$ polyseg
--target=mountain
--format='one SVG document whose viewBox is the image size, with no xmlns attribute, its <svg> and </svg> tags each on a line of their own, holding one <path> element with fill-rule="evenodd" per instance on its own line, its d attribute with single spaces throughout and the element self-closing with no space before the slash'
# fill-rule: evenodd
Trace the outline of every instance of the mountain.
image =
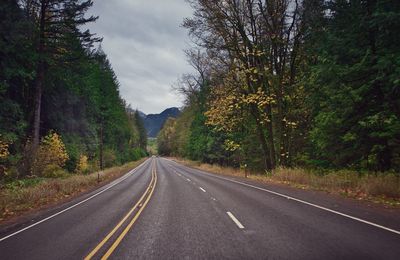
<svg viewBox="0 0 400 260">
<path fill-rule="evenodd" d="M 159 114 L 150 114 L 145 116 L 144 119 L 144 124 L 147 131 L 148 137 L 156 137 L 163 125 L 166 120 L 170 117 L 174 117 L 175 118 L 179 116 L 180 112 L 179 108 L 175 107 L 173 107 L 165 110 Z"/>
<path fill-rule="evenodd" d="M 139 110 L 137 110 L 139 114 L 139 116 L 143 119 L 147 118 L 146 117 L 146 114 Z"/>
<path fill-rule="evenodd" d="M 140 117 L 143 119 L 147 118 L 146 117 L 146 114 L 141 111 L 137 109 L 133 109 L 129 106 L 126 108 L 127 112 L 134 114 L 136 112 L 138 112 Z"/>
</svg>

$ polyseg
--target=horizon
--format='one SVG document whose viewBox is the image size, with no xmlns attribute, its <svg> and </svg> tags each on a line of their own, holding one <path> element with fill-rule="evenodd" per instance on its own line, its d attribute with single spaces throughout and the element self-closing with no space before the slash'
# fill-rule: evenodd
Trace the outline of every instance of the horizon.
<svg viewBox="0 0 400 260">
<path fill-rule="evenodd" d="M 172 90 L 170 86 L 175 85 L 181 75 L 193 72 L 193 68 L 189 64 L 183 50 L 190 48 L 190 40 L 185 29 L 181 27 L 184 18 L 192 16 L 192 10 L 188 3 L 182 0 L 164 1 L 154 1 L 150 4 L 144 0 L 132 1 L 124 0 L 119 2 L 101 1 L 94 1 L 93 6 L 88 10 L 88 15 L 100 16 L 96 22 L 85 25 L 91 32 L 103 38 L 101 45 L 109 60 L 120 84 L 120 96 L 132 107 L 139 108 L 147 114 L 155 114 L 169 107 L 183 107 L 183 97 Z M 114 20 L 117 15 L 119 20 Z"/>
<path fill-rule="evenodd" d="M 146 115 L 146 116 L 151 115 L 160 114 L 164 112 L 169 109 L 176 108 L 180 111 L 182 111 L 182 107 L 172 106 L 161 110 L 160 112 L 156 113 L 147 113 L 142 110 L 139 108 L 132 109 L 131 107 L 131 109 L 134 111 L 138 111 Z"/>
</svg>

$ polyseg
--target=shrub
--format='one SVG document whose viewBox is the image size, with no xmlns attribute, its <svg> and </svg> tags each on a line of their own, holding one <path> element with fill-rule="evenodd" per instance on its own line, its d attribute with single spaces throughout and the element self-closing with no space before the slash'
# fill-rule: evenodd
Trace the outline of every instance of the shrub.
<svg viewBox="0 0 400 260">
<path fill-rule="evenodd" d="M 65 167 L 69 172 L 74 172 L 76 169 L 79 162 L 79 159 L 81 152 L 78 145 L 70 142 L 66 144 L 66 148 L 68 155 L 69 158 L 68 159 L 66 162 Z"/>
<path fill-rule="evenodd" d="M 106 168 L 114 166 L 117 162 L 116 163 L 117 156 L 115 154 L 114 150 L 109 149 L 105 149 L 103 153 L 103 159 L 104 167 Z"/>
<path fill-rule="evenodd" d="M 68 155 L 64 144 L 61 138 L 56 132 L 50 131 L 48 135 L 42 138 L 39 148 L 36 153 L 32 169 L 32 173 L 38 176 L 42 175 L 45 168 L 49 165 L 56 165 L 62 168 L 65 164 L 68 159 Z"/>
<path fill-rule="evenodd" d="M 59 178 L 68 176 L 68 172 L 63 169 L 58 165 L 54 164 L 48 164 L 50 165 L 46 165 L 44 169 L 43 168 L 42 176 L 48 178 Z"/>
<path fill-rule="evenodd" d="M 88 161 L 88 157 L 85 155 L 80 155 L 79 159 L 77 163 L 76 169 L 75 171 L 80 174 L 87 173 L 89 168 Z"/>
<path fill-rule="evenodd" d="M 0 179 L 5 176 L 7 175 L 7 168 L 5 164 L 9 155 L 9 144 L 1 139 L 1 134 L 0 136 Z"/>
<path fill-rule="evenodd" d="M 4 159 L 8 157 L 9 153 L 8 148 L 8 143 L 7 143 L 4 141 L 0 139 L 0 159 Z M 1 134 L 0 136 L 1 138 Z"/>
<path fill-rule="evenodd" d="M 125 161 L 136 161 L 148 155 L 146 153 L 143 149 L 136 147 L 138 148 L 135 148 L 131 149 L 129 153 L 129 158 Z"/>
</svg>

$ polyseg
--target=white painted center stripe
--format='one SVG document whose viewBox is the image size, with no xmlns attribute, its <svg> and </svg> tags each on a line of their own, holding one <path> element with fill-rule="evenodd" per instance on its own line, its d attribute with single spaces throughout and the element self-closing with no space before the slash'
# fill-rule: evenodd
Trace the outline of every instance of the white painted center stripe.
<svg viewBox="0 0 400 260">
<path fill-rule="evenodd" d="M 198 188 L 204 192 L 206 192 L 206 190 L 201 187 Z"/>
<path fill-rule="evenodd" d="M 240 229 L 244 229 L 244 227 L 239 221 L 232 213 L 228 211 L 227 213 L 228 215 L 233 221 Z"/>
</svg>

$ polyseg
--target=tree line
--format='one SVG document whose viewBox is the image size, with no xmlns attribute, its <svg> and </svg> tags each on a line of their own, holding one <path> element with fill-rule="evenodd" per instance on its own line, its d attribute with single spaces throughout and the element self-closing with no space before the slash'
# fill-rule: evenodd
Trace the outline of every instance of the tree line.
<svg viewBox="0 0 400 260">
<path fill-rule="evenodd" d="M 194 12 L 192 17 L 185 19 L 183 23 L 194 43 L 193 48 L 187 51 L 188 60 L 196 70 L 195 74 L 183 75 L 174 88 L 186 97 L 184 110 L 180 118 L 168 120 L 158 137 L 159 149 L 162 154 L 177 155 L 200 161 L 225 165 L 242 166 L 270 171 L 278 167 L 350 168 L 357 170 L 386 171 L 400 171 L 400 2 L 393 0 L 235 0 L 220 1 L 201 0 L 189 0 Z"/>
<path fill-rule="evenodd" d="M 23 177 L 27 175 L 37 175 L 50 174 L 55 170 L 73 172 L 80 172 L 84 164 L 87 171 L 119 164 L 146 156 L 146 134 L 141 117 L 126 104 L 119 94 L 119 83 L 111 65 L 101 47 L 94 48 L 94 44 L 98 44 L 102 40 L 87 30 L 82 30 L 83 25 L 94 21 L 99 17 L 87 16 L 87 11 L 94 3 L 89 0 L 5 0 L 0 3 L 0 142 L 0 179 Z"/>
</svg>

